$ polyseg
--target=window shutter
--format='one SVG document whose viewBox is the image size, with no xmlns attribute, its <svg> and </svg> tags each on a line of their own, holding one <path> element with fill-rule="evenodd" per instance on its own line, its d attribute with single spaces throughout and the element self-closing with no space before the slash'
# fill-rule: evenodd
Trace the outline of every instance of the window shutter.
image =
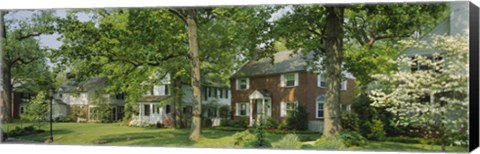
<svg viewBox="0 0 480 154">
<path fill-rule="evenodd" d="M 280 76 L 280 79 L 281 87 L 285 87 L 285 78 L 283 74 Z"/>
<path fill-rule="evenodd" d="M 319 73 L 317 76 L 317 86 L 320 87 L 321 87 L 321 76 Z"/>
<path fill-rule="evenodd" d="M 285 117 L 287 113 L 286 108 L 286 103 L 285 102 L 281 102 L 281 109 L 280 113 L 281 115 L 279 116 L 284 117 Z"/>
<path fill-rule="evenodd" d="M 236 103 L 236 111 L 235 115 L 238 115 L 236 116 L 240 115 L 240 104 L 238 103 Z"/>
<path fill-rule="evenodd" d="M 297 73 L 295 73 L 295 86 L 298 86 L 299 84 L 299 74 Z"/>
<path fill-rule="evenodd" d="M 250 111 L 250 103 L 245 103 L 246 105 L 246 114 L 247 116 L 251 114 L 249 113 Z"/>
<path fill-rule="evenodd" d="M 246 78 L 246 89 L 249 89 L 249 78 Z"/>
<path fill-rule="evenodd" d="M 239 84 L 239 79 L 236 79 L 236 90 L 239 90 L 240 89 Z"/>
</svg>

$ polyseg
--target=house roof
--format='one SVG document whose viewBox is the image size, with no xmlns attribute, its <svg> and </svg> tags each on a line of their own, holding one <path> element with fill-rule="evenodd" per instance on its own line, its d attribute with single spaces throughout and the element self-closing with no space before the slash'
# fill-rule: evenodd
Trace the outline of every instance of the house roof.
<svg viewBox="0 0 480 154">
<path fill-rule="evenodd" d="M 293 72 L 306 71 L 308 67 L 307 61 L 314 59 L 313 53 L 303 54 L 299 54 L 301 53 L 296 54 L 290 50 L 281 51 L 274 54 L 274 59 L 273 64 L 270 58 L 266 57 L 258 60 L 249 62 L 240 68 L 235 74 L 230 77 L 233 78 L 237 78 L 257 76 L 279 74 Z M 343 73 L 347 78 L 351 79 L 355 79 L 353 75 L 349 72 L 343 71 Z"/>
<path fill-rule="evenodd" d="M 96 77 L 87 81 L 83 81 L 79 83 L 78 84 L 73 81 L 68 81 L 63 84 L 60 86 L 60 90 L 64 92 L 71 92 L 77 89 L 82 92 L 83 92 L 98 88 L 105 86 L 108 80 L 106 77 Z"/>
<path fill-rule="evenodd" d="M 137 101 L 138 102 L 160 102 L 165 100 L 169 98 L 171 96 L 154 96 L 150 95 L 148 96 L 144 96 Z"/>
<path fill-rule="evenodd" d="M 254 61 L 249 62 L 242 67 L 230 78 L 248 77 L 253 76 L 267 75 L 283 73 L 292 72 L 302 71 L 306 70 L 307 63 L 305 59 L 313 57 L 311 56 L 305 56 L 302 54 L 295 54 L 291 51 L 287 50 L 287 51 L 276 52 L 273 56 L 274 59 L 273 64 L 270 58 L 264 58 Z"/>
<path fill-rule="evenodd" d="M 432 42 L 432 36 L 437 35 L 450 35 L 450 17 L 447 17 L 444 21 L 435 27 L 428 33 L 420 38 L 420 41 Z M 411 56 L 415 56 L 416 54 L 421 55 L 430 55 L 434 53 L 434 52 L 438 52 L 440 51 L 423 49 L 408 47 L 402 54 L 402 55 Z"/>
</svg>

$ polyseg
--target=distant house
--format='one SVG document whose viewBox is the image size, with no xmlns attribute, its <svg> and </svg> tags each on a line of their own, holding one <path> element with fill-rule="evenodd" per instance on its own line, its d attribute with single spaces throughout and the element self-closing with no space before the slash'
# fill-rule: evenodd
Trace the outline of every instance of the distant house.
<svg viewBox="0 0 480 154">
<path fill-rule="evenodd" d="M 170 81 L 170 77 L 167 75 L 161 82 L 161 84 L 156 85 L 141 98 L 137 102 L 139 106 L 139 113 L 133 117 L 143 123 L 148 123 L 152 124 L 159 123 L 163 124 L 166 119 L 171 119 L 173 111 L 172 101 L 173 101 L 171 86 Z M 219 125 L 222 118 L 229 118 L 229 104 L 231 96 L 228 85 L 224 85 L 212 82 L 203 82 L 201 94 L 203 107 L 202 108 L 203 113 L 202 116 L 211 120 L 213 126 Z M 193 100 L 192 89 L 189 84 L 182 84 L 182 89 L 183 93 L 182 100 L 184 106 L 182 110 L 184 115 L 189 120 L 191 116 Z"/>
<path fill-rule="evenodd" d="M 113 94 L 105 93 L 103 89 L 108 81 L 107 78 L 100 77 L 96 77 L 84 82 L 77 83 L 71 82 L 67 82 L 61 85 L 57 92 L 54 96 L 53 117 L 66 117 L 72 114 L 78 114 L 79 119 L 74 119 L 72 120 L 85 121 L 94 121 L 99 120 L 92 114 L 97 107 L 97 103 L 105 103 L 110 107 L 112 115 L 111 116 L 111 120 L 118 120 L 123 118 L 124 113 L 124 102 L 125 94 Z"/>
<path fill-rule="evenodd" d="M 468 35 L 469 27 L 469 2 L 465 1 L 466 2 L 450 2 L 450 14 L 448 18 L 435 27 L 428 33 L 420 38 L 421 41 L 426 41 L 428 42 L 432 40 L 432 35 L 447 35 L 454 36 L 458 34 Z M 416 55 L 421 55 L 429 57 L 434 53 L 438 53 L 442 54 L 444 51 L 433 50 L 429 50 L 413 48 L 407 48 L 401 55 L 412 57 Z M 413 70 L 418 69 L 423 69 L 418 64 L 414 66 L 418 68 L 412 68 Z"/>
<path fill-rule="evenodd" d="M 230 79 L 232 95 L 232 99 L 231 103 L 233 119 L 244 118 L 248 118 L 251 126 L 262 117 L 273 118 L 279 120 L 286 119 L 287 111 L 296 109 L 297 104 L 301 103 L 305 105 L 308 113 L 308 128 L 312 131 L 321 131 L 323 128 L 323 105 L 326 99 L 326 83 L 324 74 L 310 73 L 307 69 L 306 59 L 312 57 L 299 54 L 294 54 L 290 51 L 283 51 L 275 54 L 273 65 L 269 58 L 265 58 L 247 63 L 236 72 Z M 354 84 L 354 77 L 348 73 L 344 73 L 345 77 L 341 85 L 341 97 L 340 102 L 343 109 L 350 110 L 350 105 L 353 101 L 355 85 Z"/>
</svg>

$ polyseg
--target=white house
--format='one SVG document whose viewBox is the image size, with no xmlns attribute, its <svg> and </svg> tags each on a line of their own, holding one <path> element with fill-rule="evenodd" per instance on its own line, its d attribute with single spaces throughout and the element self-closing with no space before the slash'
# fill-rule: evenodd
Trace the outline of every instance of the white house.
<svg viewBox="0 0 480 154">
<path fill-rule="evenodd" d="M 84 82 L 81 82 L 77 84 L 73 82 L 67 82 L 61 85 L 54 96 L 53 117 L 66 117 L 70 114 L 75 114 L 72 112 L 83 112 L 84 116 L 73 120 L 84 121 L 96 121 L 92 114 L 96 107 L 97 107 L 94 102 L 105 103 L 111 107 L 112 114 L 111 119 L 114 120 L 118 120 L 123 117 L 124 103 L 124 94 L 112 94 L 104 93 L 103 89 L 108 81 L 107 78 L 96 77 Z M 81 111 L 74 111 L 79 110 Z"/>
<path fill-rule="evenodd" d="M 134 115 L 134 119 L 142 123 L 148 123 L 153 124 L 158 123 L 162 124 L 171 119 L 173 108 L 171 103 L 173 99 L 171 90 L 170 77 L 168 74 L 161 82 L 160 84 L 153 86 L 152 90 L 148 92 L 141 98 L 137 102 L 139 106 L 139 110 L 138 115 Z M 221 84 L 210 82 L 203 82 L 201 94 L 203 107 L 202 108 L 203 113 L 202 116 L 211 120 L 213 126 L 220 125 L 221 118 L 228 118 L 229 108 L 229 103 L 231 98 L 231 94 L 228 86 L 222 86 Z M 182 98 L 184 105 L 183 111 L 186 117 L 191 116 L 193 98 L 191 85 L 187 84 L 182 84 L 182 89 L 183 93 Z"/>
</svg>

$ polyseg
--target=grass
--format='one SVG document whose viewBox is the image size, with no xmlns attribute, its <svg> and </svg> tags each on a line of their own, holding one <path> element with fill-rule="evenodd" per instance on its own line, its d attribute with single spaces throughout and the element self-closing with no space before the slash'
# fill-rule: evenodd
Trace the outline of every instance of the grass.
<svg viewBox="0 0 480 154">
<path fill-rule="evenodd" d="M 141 128 L 122 126 L 118 123 L 101 124 L 93 123 L 53 123 L 54 144 L 61 144 L 102 145 L 121 145 L 148 146 L 179 147 L 199 147 L 222 148 L 234 148 L 233 143 L 233 134 L 239 131 L 222 130 L 207 128 L 202 130 L 203 137 L 198 142 L 193 142 L 188 139 L 190 129 Z M 344 150 L 373 151 L 440 151 L 440 145 L 411 144 L 394 142 L 376 142 L 370 141 L 366 146 L 350 147 Z M 48 124 L 44 124 L 41 128 L 48 131 L 42 133 L 18 137 L 17 139 L 34 141 L 42 143 L 49 138 Z M 319 134 L 306 133 L 308 134 L 297 134 L 302 141 L 313 141 L 322 135 Z M 267 137 L 273 144 L 277 144 L 285 134 L 271 133 L 267 133 Z M 7 132 L 17 126 L 27 126 L 32 124 L 26 123 L 17 123 L 2 124 L 3 129 Z M 468 147 L 452 147 L 448 146 L 446 151 L 463 152 L 467 152 Z M 318 149 L 311 145 L 306 144 L 301 148 L 306 149 Z"/>
</svg>

